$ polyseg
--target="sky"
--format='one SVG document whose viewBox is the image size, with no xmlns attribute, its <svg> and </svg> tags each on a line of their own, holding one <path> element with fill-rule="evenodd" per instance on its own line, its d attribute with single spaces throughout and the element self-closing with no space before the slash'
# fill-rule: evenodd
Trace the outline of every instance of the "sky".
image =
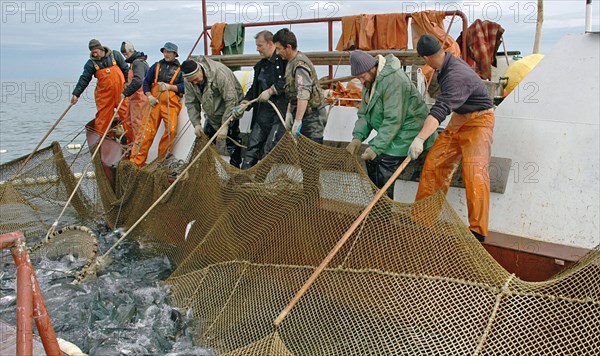
<svg viewBox="0 0 600 356">
<path fill-rule="evenodd" d="M 177 43 L 181 57 L 186 57 L 202 30 L 202 1 L 131 1 L 127 0 L 89 1 L 70 0 L 60 1 L 1 1 L 0 29 L 0 79 L 3 83 L 18 80 L 53 80 L 76 81 L 89 55 L 88 43 L 91 38 L 98 38 L 104 45 L 118 50 L 123 39 L 132 41 L 137 49 L 149 55 L 148 61 L 152 63 L 162 58 L 159 50 L 166 41 Z M 517 50 L 526 55 L 532 52 L 537 16 L 537 0 L 527 1 L 339 1 L 229 1 L 207 0 L 207 13 L 209 25 L 218 22 L 262 22 L 266 21 L 337 17 L 365 13 L 371 14 L 428 10 L 461 10 L 466 14 L 470 22 L 477 18 L 498 22 L 505 30 L 505 43 L 509 51 Z M 563 35 L 584 32 L 585 0 L 544 0 L 544 18 L 541 51 L 546 53 Z M 326 50 L 327 24 L 293 25 L 292 28 L 298 38 L 300 51 Z M 275 26 L 264 28 L 251 27 L 246 30 L 245 53 L 256 54 L 253 35 L 260 30 L 268 29 L 274 32 L 283 26 Z M 599 31 L 599 0 L 593 3 L 593 31 Z M 456 19 L 450 34 L 456 38 L 461 28 L 461 21 Z M 341 32 L 341 26 L 338 22 L 334 27 L 334 47 Z M 202 42 L 193 54 L 203 54 Z"/>
</svg>

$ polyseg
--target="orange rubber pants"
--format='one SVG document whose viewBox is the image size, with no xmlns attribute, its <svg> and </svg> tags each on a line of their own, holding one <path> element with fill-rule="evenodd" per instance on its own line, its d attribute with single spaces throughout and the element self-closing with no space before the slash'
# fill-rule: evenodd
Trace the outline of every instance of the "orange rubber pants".
<svg viewBox="0 0 600 356">
<path fill-rule="evenodd" d="M 113 64 L 113 66 L 96 70 L 95 75 L 97 79 L 97 83 L 95 91 L 95 99 L 97 110 L 94 123 L 94 130 L 101 135 L 105 132 L 107 128 L 111 123 L 114 116 L 114 111 L 118 106 L 121 100 L 120 96 L 124 87 L 125 80 L 119 67 Z M 125 99 L 118 111 L 119 119 L 125 123 L 126 117 L 128 100 Z"/>
<path fill-rule="evenodd" d="M 130 144 L 139 136 L 145 115 L 147 115 L 149 108 L 148 98 L 144 95 L 142 87 L 141 87 L 130 96 L 127 111 L 126 120 L 123 122 L 126 130 L 126 136 Z M 129 70 L 128 80 L 129 84 L 133 79 L 133 70 Z"/>
<path fill-rule="evenodd" d="M 165 130 L 161 138 L 159 145 L 158 159 L 163 160 L 168 153 L 172 152 L 173 146 L 177 131 L 178 116 L 182 106 L 180 97 L 174 91 L 168 91 L 162 92 L 159 96 L 158 84 L 154 83 L 151 91 L 152 95 L 158 98 L 159 102 L 151 110 L 150 115 L 144 129 L 141 132 L 141 137 L 136 138 L 136 144 L 133 149 L 131 155 L 130 160 L 139 167 L 143 167 L 146 161 L 148 153 L 153 142 L 161 122 L 164 122 Z"/>
<path fill-rule="evenodd" d="M 488 235 L 489 206 L 490 192 L 489 162 L 491 155 L 492 136 L 495 118 L 492 109 L 462 115 L 453 112 L 451 120 L 446 128 L 438 137 L 429 152 L 425 161 L 422 172 L 416 197 L 417 201 L 430 196 L 440 189 L 445 195 L 450 185 L 453 174 L 462 158 L 462 176 L 465 186 L 470 230 L 474 231 L 484 236 Z"/>
</svg>

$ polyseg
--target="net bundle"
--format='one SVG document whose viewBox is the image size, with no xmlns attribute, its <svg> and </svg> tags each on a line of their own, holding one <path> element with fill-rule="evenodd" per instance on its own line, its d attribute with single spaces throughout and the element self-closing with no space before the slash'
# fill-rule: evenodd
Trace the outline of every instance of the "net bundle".
<svg viewBox="0 0 600 356">
<path fill-rule="evenodd" d="M 358 161 L 344 150 L 320 145 L 302 137 L 296 142 L 287 134 L 270 154 L 250 170 L 242 171 L 229 166 L 213 148 L 204 153 L 172 190 L 130 235 L 168 257 L 177 267 L 166 281 L 171 287 L 171 303 L 191 310 L 197 324 L 195 342 L 220 354 L 243 355 L 450 354 L 592 354 L 600 350 L 600 251 L 596 248 L 578 262 L 546 282 L 525 282 L 504 270 L 473 237 L 441 193 L 411 205 L 395 202 L 384 196 L 278 327 L 272 323 L 366 206 L 374 199 L 376 191 Z M 117 167 L 113 186 L 96 160 L 95 199 L 89 199 L 88 206 L 103 206 L 101 213 L 106 223 L 113 228 L 132 226 L 169 186 L 169 172 L 154 163 L 140 170 L 125 160 Z M 28 192 L 13 183 L 13 189 L 35 208 Z M 194 157 L 208 140 L 199 139 L 190 154 Z M 57 187 L 50 192 L 58 196 Z"/>
</svg>

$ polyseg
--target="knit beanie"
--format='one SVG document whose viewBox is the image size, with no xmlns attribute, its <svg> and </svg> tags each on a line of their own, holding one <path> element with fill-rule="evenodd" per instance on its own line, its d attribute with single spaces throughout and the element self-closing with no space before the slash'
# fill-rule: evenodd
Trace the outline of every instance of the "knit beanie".
<svg viewBox="0 0 600 356">
<path fill-rule="evenodd" d="M 200 66 L 196 61 L 189 59 L 183 62 L 180 67 L 184 78 L 190 78 L 194 76 L 199 72 L 201 67 Z"/>
<path fill-rule="evenodd" d="M 372 56 L 367 53 L 360 50 L 355 50 L 350 53 L 351 76 L 355 76 L 359 75 L 368 71 L 377 65 L 377 60 Z"/>
<path fill-rule="evenodd" d="M 95 49 L 100 49 L 104 50 L 104 45 L 103 47 L 99 40 L 95 39 L 91 39 L 88 46 L 90 51 L 94 50 Z"/>
<path fill-rule="evenodd" d="M 441 44 L 437 38 L 428 34 L 426 34 L 421 36 L 417 44 L 417 49 L 418 55 L 422 57 L 425 56 L 430 56 L 436 53 L 441 50 Z"/>
</svg>

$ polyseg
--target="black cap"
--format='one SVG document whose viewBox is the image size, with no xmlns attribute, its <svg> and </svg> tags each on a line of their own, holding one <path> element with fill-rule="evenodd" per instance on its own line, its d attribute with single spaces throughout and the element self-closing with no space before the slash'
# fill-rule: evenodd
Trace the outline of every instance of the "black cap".
<svg viewBox="0 0 600 356">
<path fill-rule="evenodd" d="M 436 53 L 441 50 L 441 44 L 437 38 L 428 34 L 426 34 L 421 36 L 417 44 L 417 51 L 419 56 L 430 56 Z"/>
</svg>

